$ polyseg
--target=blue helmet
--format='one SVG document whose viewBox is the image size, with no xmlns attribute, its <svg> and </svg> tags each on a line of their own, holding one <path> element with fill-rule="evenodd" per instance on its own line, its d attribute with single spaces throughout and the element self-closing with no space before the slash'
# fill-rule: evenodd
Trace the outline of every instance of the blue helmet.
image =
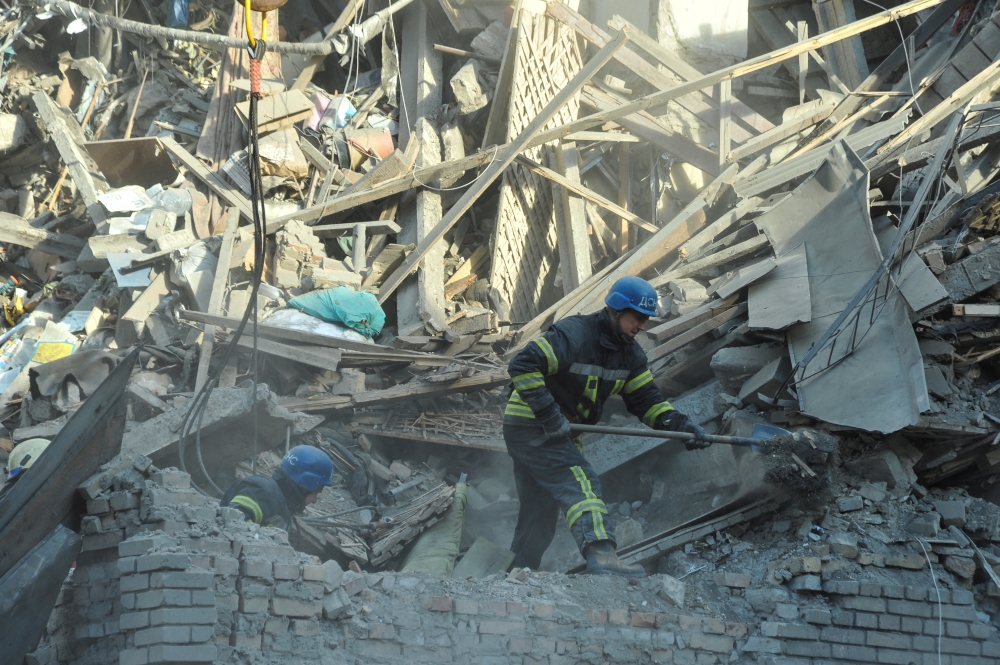
<svg viewBox="0 0 1000 665">
<path fill-rule="evenodd" d="M 307 445 L 300 445 L 292 448 L 284 457 L 281 464 L 281 468 L 299 488 L 307 492 L 314 492 L 322 487 L 332 485 L 333 464 L 329 456 L 321 450 L 313 446 Z"/>
<path fill-rule="evenodd" d="M 658 300 L 658 294 L 651 284 L 645 280 L 634 276 L 625 276 L 616 281 L 605 298 L 605 303 L 612 309 L 618 311 L 626 309 L 634 310 L 647 316 L 655 316 Z"/>
</svg>

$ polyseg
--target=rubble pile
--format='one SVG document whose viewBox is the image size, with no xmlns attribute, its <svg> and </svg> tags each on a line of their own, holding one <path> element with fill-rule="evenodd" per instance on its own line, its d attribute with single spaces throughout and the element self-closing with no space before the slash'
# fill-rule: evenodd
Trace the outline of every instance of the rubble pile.
<svg viewBox="0 0 1000 665">
<path fill-rule="evenodd" d="M 0 588 L 24 623 L 0 621 L 0 640 L 19 663 L 314 662 L 629 662 L 894 663 L 1000 662 L 1000 221 L 1000 105 L 1000 5 L 960 0 L 916 0 L 887 9 L 848 2 L 709 3 L 695 11 L 681 0 L 658 0 L 639 11 L 566 1 L 293 1 L 268 15 L 226 2 L 113 5 L 22 0 L 0 4 L 0 456 L 12 462 L 0 509 Z M 586 579 L 578 549 L 561 526 L 538 571 L 511 569 L 517 491 L 501 430 L 513 355 L 560 318 L 599 311 L 612 284 L 625 274 L 643 276 L 659 293 L 658 311 L 638 338 L 660 392 L 707 432 L 755 440 L 694 451 L 633 434 L 643 428 L 612 398 L 603 423 L 620 429 L 581 437 L 583 451 L 599 475 L 622 562 L 644 566 L 648 580 Z M 276 472 L 285 453 L 300 443 L 319 447 L 334 464 L 333 483 L 282 530 L 249 524 L 217 500 L 239 479 Z M 458 525 L 439 576 L 421 572 L 418 555 Z M 38 459 L 12 459 L 16 445 L 49 443 Z M 258 61 L 246 49 L 248 29 L 267 45 Z M 259 134 L 260 191 L 249 148 Z"/>
</svg>

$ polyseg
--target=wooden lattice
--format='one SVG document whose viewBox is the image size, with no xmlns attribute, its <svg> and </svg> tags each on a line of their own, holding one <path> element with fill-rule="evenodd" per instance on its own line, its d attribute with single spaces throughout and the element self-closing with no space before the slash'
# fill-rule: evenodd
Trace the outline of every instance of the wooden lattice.
<svg viewBox="0 0 1000 665">
<path fill-rule="evenodd" d="M 547 305 L 546 291 L 553 292 L 551 287 L 558 265 L 557 235 L 550 184 L 541 177 L 514 163 L 506 169 L 502 180 L 493 246 L 491 284 L 510 306 L 510 321 L 528 321 Z M 583 66 L 576 37 L 571 29 L 549 17 L 521 10 L 515 51 L 515 61 L 508 109 L 507 142 L 515 138 Z M 579 95 L 575 95 L 546 125 L 546 129 L 562 125 L 577 118 L 579 107 Z M 543 146 L 526 151 L 526 155 L 541 163 Z"/>
</svg>

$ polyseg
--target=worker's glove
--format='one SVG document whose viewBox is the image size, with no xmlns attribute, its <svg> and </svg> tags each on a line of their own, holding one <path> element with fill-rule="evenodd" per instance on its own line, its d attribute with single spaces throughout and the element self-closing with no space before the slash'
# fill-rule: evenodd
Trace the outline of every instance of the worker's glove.
<svg viewBox="0 0 1000 665">
<path fill-rule="evenodd" d="M 681 432 L 686 432 L 694 435 L 694 439 L 684 441 L 686 449 L 690 451 L 703 449 L 708 447 L 712 444 L 705 439 L 706 433 L 703 429 L 684 414 L 677 411 L 672 411 L 667 418 L 662 421 L 663 425 L 660 429 Z"/>
<path fill-rule="evenodd" d="M 563 413 L 558 413 L 557 415 L 543 422 L 543 426 L 546 440 L 554 440 L 568 438 L 572 437 L 571 427 L 569 422 L 566 417 L 561 414 Z"/>
</svg>

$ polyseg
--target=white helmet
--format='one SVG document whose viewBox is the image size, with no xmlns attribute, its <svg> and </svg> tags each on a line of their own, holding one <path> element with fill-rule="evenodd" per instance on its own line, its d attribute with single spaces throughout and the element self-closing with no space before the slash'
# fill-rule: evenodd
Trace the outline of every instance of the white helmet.
<svg viewBox="0 0 1000 665">
<path fill-rule="evenodd" d="M 10 477 L 14 477 L 29 467 L 35 462 L 50 443 L 49 439 L 39 438 L 33 438 L 24 441 L 14 447 L 8 458 L 8 472 Z"/>
</svg>

